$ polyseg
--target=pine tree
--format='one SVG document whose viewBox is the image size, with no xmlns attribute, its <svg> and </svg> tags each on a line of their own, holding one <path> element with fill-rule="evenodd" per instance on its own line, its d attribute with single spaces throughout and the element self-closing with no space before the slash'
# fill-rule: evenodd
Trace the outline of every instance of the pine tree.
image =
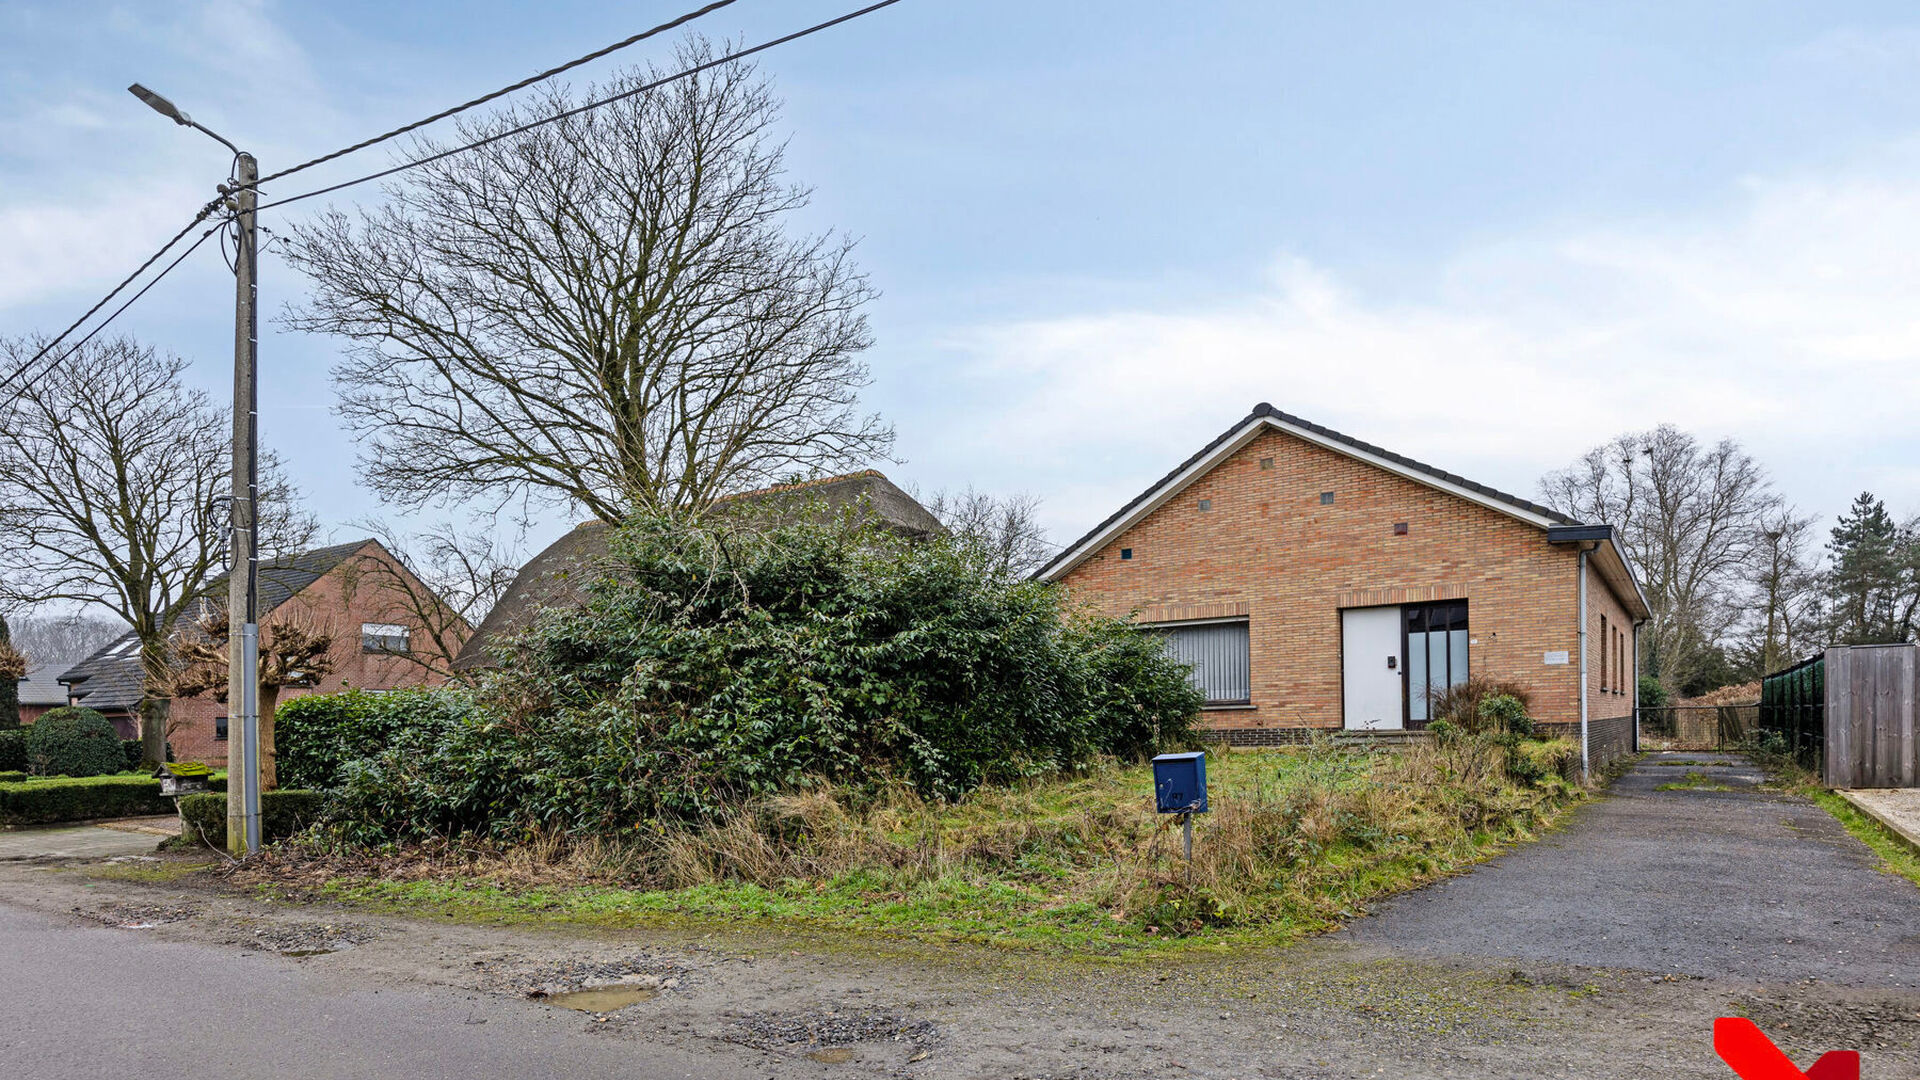
<svg viewBox="0 0 1920 1080">
<path fill-rule="evenodd" d="M 1866 491 L 1855 498 L 1849 512 L 1840 516 L 1827 547 L 1832 560 L 1828 580 L 1832 606 L 1832 636 L 1836 642 L 1850 644 L 1896 643 L 1908 640 L 1912 634 L 1916 594 L 1916 551 L 1920 549 L 1912 530 L 1898 526 L 1881 501 Z"/>
</svg>

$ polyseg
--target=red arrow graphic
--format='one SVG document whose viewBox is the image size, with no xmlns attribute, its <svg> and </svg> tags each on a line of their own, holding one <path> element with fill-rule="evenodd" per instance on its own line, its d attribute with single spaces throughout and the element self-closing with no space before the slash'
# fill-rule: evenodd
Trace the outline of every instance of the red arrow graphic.
<svg viewBox="0 0 1920 1080">
<path fill-rule="evenodd" d="M 1857 1051 L 1832 1051 L 1825 1054 L 1804 1073 L 1750 1020 L 1742 1018 L 1719 1018 L 1714 1021 L 1713 1042 L 1715 1053 L 1743 1080 L 1860 1080 L 1860 1059 Z"/>
</svg>

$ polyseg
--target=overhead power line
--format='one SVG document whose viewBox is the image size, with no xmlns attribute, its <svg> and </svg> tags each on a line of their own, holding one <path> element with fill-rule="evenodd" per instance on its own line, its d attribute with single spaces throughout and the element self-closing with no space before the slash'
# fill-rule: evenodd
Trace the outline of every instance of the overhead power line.
<svg viewBox="0 0 1920 1080">
<path fill-rule="evenodd" d="M 142 297 L 226 224 L 224 219 L 210 227 L 170 263 L 91 330 L 47 365 L 49 369 L 63 361 L 77 351 Z M 151 258 L 138 270 L 80 319 L 61 334 L 62 338 L 111 300 L 113 296 L 161 256 L 204 218 L 198 218 Z M 19 365 L 0 382 L 0 393 L 10 392 L 17 381 L 60 341 L 57 337 L 28 360 Z"/>
<path fill-rule="evenodd" d="M 191 221 L 77 319 L 44 345 L 31 358 L 19 365 L 0 382 L 0 393 L 10 391 L 18 378 L 32 367 L 142 275 L 220 206 L 226 196 L 222 195 L 202 206 Z M 184 253 L 110 316 L 71 349 L 60 355 L 63 359 L 115 318 L 177 265 L 186 255 L 199 246 L 214 230 L 209 230 Z"/>
<path fill-rule="evenodd" d="M 561 65 L 551 68 L 511 85 L 439 112 L 433 115 L 261 178 L 254 183 L 256 187 L 381 143 L 476 107 L 601 58 L 639 42 L 677 28 L 731 4 L 737 0 L 715 0 L 705 6 Z"/>
<path fill-rule="evenodd" d="M 894 5 L 901 0 L 882 0 L 876 3 L 769 41 L 733 52 L 639 86 L 559 113 L 523 124 L 484 138 L 353 179 L 261 204 L 257 209 L 262 211 L 313 198 L 370 182 L 494 143 L 542 126 L 562 120 L 631 97 L 636 96 L 714 68 L 820 32 Z"/>
</svg>

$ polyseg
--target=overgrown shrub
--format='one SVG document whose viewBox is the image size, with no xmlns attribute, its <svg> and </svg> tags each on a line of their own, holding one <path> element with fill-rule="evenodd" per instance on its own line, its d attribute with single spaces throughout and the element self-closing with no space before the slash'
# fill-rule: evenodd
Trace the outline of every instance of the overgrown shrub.
<svg viewBox="0 0 1920 1080">
<path fill-rule="evenodd" d="M 14 783 L 0 783 L 0 823 L 13 826 L 120 817 L 165 814 L 173 811 L 172 800 L 161 795 L 159 781 L 147 777 L 122 775 L 37 779 Z"/>
<path fill-rule="evenodd" d="M 1533 728 L 1529 716 L 1530 692 L 1525 686 L 1513 681 L 1476 674 L 1432 696 L 1429 713 L 1433 721 L 1443 720 L 1469 733 L 1491 732 L 1530 733 Z M 1520 723 L 1524 730 L 1506 725 Z"/>
<path fill-rule="evenodd" d="M 1062 593 L 1039 583 L 1008 578 L 967 547 L 938 540 L 915 544 L 871 528 L 801 524 L 750 531 L 641 518 L 616 533 L 608 572 L 588 586 L 583 607 L 548 612 L 504 651 L 504 666 L 483 687 L 477 717 L 424 736 L 411 728 L 378 754 L 336 766 L 343 780 L 336 810 L 348 835 L 367 840 L 426 834 L 631 831 L 656 818 L 707 819 L 761 798 L 821 785 L 878 784 L 896 776 L 927 798 L 951 799 L 983 783 L 1073 769 L 1100 755 L 1134 757 L 1189 736 L 1201 702 L 1183 666 L 1167 658 L 1157 640 L 1120 621 L 1064 610 Z"/>
<path fill-rule="evenodd" d="M 65 706 L 47 711 L 27 728 L 26 750 L 28 770 L 42 776 L 89 777 L 117 773 L 127 770 L 127 761 L 118 732 L 101 713 L 85 707 Z"/>
<path fill-rule="evenodd" d="M 404 742 L 429 744 L 474 720 L 476 709 L 471 697 L 459 690 L 403 690 L 379 694 L 358 690 L 303 696 L 282 704 L 275 710 L 276 764 L 279 782 L 287 788 L 325 790 L 340 786 L 347 763 L 377 755 Z"/>
<path fill-rule="evenodd" d="M 298 833 L 320 818 L 326 797 L 322 792 L 284 788 L 260 793 L 262 843 L 273 843 Z M 212 847 L 225 848 L 227 832 L 227 799 L 224 794 L 201 793 L 181 797 L 178 808 L 183 821 L 183 838 L 193 842 L 203 841 Z"/>
<path fill-rule="evenodd" d="M 28 730 L 0 730 L 0 770 L 15 771 L 25 771 L 28 767 L 27 744 Z"/>
</svg>

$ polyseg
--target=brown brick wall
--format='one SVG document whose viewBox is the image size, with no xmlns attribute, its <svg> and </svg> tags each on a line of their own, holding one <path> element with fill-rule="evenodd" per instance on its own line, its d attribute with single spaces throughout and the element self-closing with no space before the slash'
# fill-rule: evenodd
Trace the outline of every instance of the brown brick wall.
<svg viewBox="0 0 1920 1080">
<path fill-rule="evenodd" d="M 410 645 L 418 653 L 436 653 L 418 618 L 408 615 L 390 591 L 376 586 L 377 579 L 351 560 L 323 577 L 268 615 L 267 624 L 286 617 L 331 630 L 336 641 L 331 652 L 336 669 L 314 688 L 282 690 L 280 704 L 306 694 L 338 691 L 346 688 L 389 689 L 436 684 L 443 681 L 416 662 L 403 657 L 363 652 L 359 627 L 364 623 L 392 623 L 411 627 Z M 227 705 L 209 698 L 175 698 L 170 709 L 169 736 L 177 761 L 203 761 L 218 767 L 227 760 L 228 741 L 216 738 L 216 718 L 227 715 Z M 390 555 L 376 545 L 369 545 L 361 557 L 397 567 Z"/>
<path fill-rule="evenodd" d="M 1572 549 L 1548 544 L 1542 529 L 1279 431 L 1268 429 L 1061 579 L 1075 598 L 1111 615 L 1139 612 L 1150 621 L 1166 620 L 1179 611 L 1244 612 L 1249 618 L 1253 708 L 1208 713 L 1209 727 L 1235 733 L 1236 744 L 1263 730 L 1341 727 L 1341 608 L 1461 598 L 1468 600 L 1472 670 L 1514 680 L 1530 689 L 1535 717 L 1550 722 L 1578 721 L 1577 557 Z M 1566 650 L 1568 665 L 1545 665 L 1543 653 Z M 1331 506 L 1319 501 L 1327 490 L 1335 494 Z M 1405 522 L 1407 535 L 1394 535 L 1394 525 Z"/>
</svg>

